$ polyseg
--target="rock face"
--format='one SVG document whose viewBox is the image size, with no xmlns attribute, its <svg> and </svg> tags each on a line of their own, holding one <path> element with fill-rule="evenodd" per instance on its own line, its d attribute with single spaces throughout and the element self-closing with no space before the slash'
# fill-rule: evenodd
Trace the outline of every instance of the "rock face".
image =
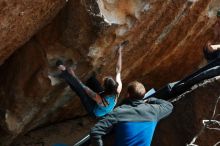
<svg viewBox="0 0 220 146">
<path fill-rule="evenodd" d="M 123 68 L 122 75 L 124 86 L 129 82 L 136 79 L 146 83 L 149 85 L 157 88 L 167 83 L 180 79 L 195 70 L 202 61 L 202 48 L 207 40 L 213 37 L 212 30 L 212 26 L 215 22 L 215 18 L 216 11 L 220 5 L 219 0 L 205 0 L 201 1 L 185 0 L 174 1 L 168 0 L 161 0 L 157 1 L 151 0 L 90 0 L 78 1 L 70 0 L 66 1 L 62 0 L 43 0 L 33 1 L 21 0 L 12 2 L 4 1 L 0 2 L 0 37 L 0 65 L 1 84 L 0 87 L 1 131 L 0 142 L 4 145 L 8 145 L 17 139 L 21 135 L 37 127 L 63 121 L 69 119 L 84 117 L 86 114 L 77 96 L 63 83 L 52 86 L 52 82 L 47 75 L 55 70 L 54 65 L 55 61 L 59 58 L 77 66 L 76 73 L 83 81 L 91 70 L 99 71 L 99 80 L 106 75 L 114 75 L 116 60 L 116 51 L 115 46 L 119 43 L 125 40 L 129 40 L 129 44 L 123 51 Z M 198 107 L 192 107 L 195 111 Z M 84 134 L 85 130 L 79 133 Z"/>
<path fill-rule="evenodd" d="M 218 121 L 219 119 L 218 115 L 220 111 L 220 102 L 216 102 L 220 94 L 219 90 L 220 84 L 219 80 L 215 81 L 214 82 L 210 80 L 210 82 L 205 84 L 198 87 L 195 86 L 193 91 L 182 96 L 181 99 L 174 104 L 175 107 L 173 112 L 170 117 L 166 119 L 161 121 L 157 127 L 153 142 L 153 146 L 164 145 L 169 146 L 173 145 L 180 146 L 184 146 L 190 143 L 197 134 L 199 135 L 195 143 L 200 146 L 210 146 L 214 145 L 219 141 L 220 137 L 218 130 L 210 130 L 206 128 L 199 134 L 201 130 L 202 130 L 203 124 L 202 125 L 203 120 L 211 120 L 216 105 L 216 112 L 214 114 Z M 216 127 L 219 128 L 219 125 L 211 125 L 212 128 Z"/>
<path fill-rule="evenodd" d="M 51 0 L 47 1 L 43 0 L 32 1 L 24 0 L 16 0 L 12 1 L 2 0 L 0 3 L 0 21 L 1 19 L 0 28 L 0 52 L 1 50 L 0 57 L 0 63 L 1 65 L 4 61 L 6 59 L 18 48 L 26 42 L 38 31 L 46 24 L 51 20 L 54 18 L 54 17 L 64 5 L 65 4 L 65 0 Z"/>
</svg>

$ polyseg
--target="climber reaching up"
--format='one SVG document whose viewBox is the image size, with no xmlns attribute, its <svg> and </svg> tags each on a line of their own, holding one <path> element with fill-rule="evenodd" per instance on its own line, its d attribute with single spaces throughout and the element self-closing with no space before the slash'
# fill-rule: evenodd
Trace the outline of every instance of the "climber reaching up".
<svg viewBox="0 0 220 146">
<path fill-rule="evenodd" d="M 214 27 L 213 31 L 214 29 L 214 39 L 215 43 L 220 43 L 220 8 L 217 12 L 217 16 L 216 14 L 217 18 L 216 23 L 215 23 Z"/>
<path fill-rule="evenodd" d="M 71 68 L 67 68 L 61 60 L 57 61 L 56 65 L 59 71 L 61 71 L 60 77 L 64 79 L 69 85 L 72 90 L 79 96 L 81 101 L 85 108 L 91 116 L 96 117 L 101 117 L 107 114 L 112 111 L 115 106 L 120 93 L 122 89 L 121 75 L 122 63 L 122 50 L 126 43 L 123 43 L 118 46 L 118 59 L 116 69 L 116 80 L 112 79 L 114 78 L 110 76 L 104 78 L 104 81 L 103 88 L 95 77 L 95 75 L 93 75 L 88 79 L 87 84 L 87 85 L 83 84 L 76 75 L 73 69 Z"/>
<path fill-rule="evenodd" d="M 214 35 L 214 39 L 212 41 L 208 41 L 205 48 L 203 50 L 205 59 L 209 62 L 213 61 L 214 60 L 219 57 L 220 57 L 220 10 L 218 10 L 217 13 L 217 20 L 213 28 Z"/>
<path fill-rule="evenodd" d="M 218 45 L 212 45 L 212 42 L 211 41 L 207 41 L 209 42 L 207 43 L 205 48 L 203 50 L 204 56 L 208 63 L 209 63 L 216 59 L 220 57 L 220 44 Z"/>
</svg>

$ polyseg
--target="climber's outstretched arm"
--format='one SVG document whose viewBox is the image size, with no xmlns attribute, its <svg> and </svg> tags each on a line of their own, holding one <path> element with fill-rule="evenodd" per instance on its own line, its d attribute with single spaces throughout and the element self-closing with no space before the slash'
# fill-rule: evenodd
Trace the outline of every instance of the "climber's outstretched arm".
<svg viewBox="0 0 220 146">
<path fill-rule="evenodd" d="M 122 89 L 121 73 L 122 67 L 122 52 L 123 46 L 120 46 L 118 50 L 118 59 L 116 69 L 116 81 L 118 84 L 117 92 L 119 95 Z"/>
</svg>

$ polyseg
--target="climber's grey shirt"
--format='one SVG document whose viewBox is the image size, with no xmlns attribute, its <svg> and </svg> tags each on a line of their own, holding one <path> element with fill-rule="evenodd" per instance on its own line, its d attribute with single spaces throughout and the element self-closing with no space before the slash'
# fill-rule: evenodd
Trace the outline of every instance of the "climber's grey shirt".
<svg viewBox="0 0 220 146">
<path fill-rule="evenodd" d="M 115 145 L 118 146 L 132 146 L 136 145 L 141 146 L 150 146 L 154 131 L 158 121 L 163 118 L 167 116 L 172 112 L 173 106 L 170 102 L 160 99 L 153 98 L 149 98 L 146 103 L 142 100 L 132 100 L 128 102 L 128 103 L 118 107 L 112 112 L 108 115 L 101 119 L 91 130 L 91 134 L 92 140 L 96 145 L 101 146 L 103 145 L 102 136 L 107 134 L 114 126 L 115 129 L 115 138 L 116 136 Z"/>
</svg>

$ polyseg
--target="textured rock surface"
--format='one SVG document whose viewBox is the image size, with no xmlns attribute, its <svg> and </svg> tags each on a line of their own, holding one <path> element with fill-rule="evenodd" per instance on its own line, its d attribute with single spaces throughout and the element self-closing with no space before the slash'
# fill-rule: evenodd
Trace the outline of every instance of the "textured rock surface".
<svg viewBox="0 0 220 146">
<path fill-rule="evenodd" d="M 28 133 L 19 139 L 14 145 L 18 145 L 22 146 L 29 145 L 37 145 L 51 146 L 54 144 L 62 144 L 73 145 L 76 141 L 80 139 L 87 134 L 88 130 L 94 122 L 86 117 L 84 118 L 70 120 L 45 127 L 40 128 Z"/>
<path fill-rule="evenodd" d="M 5 1 L 0 2 L 0 16 L 1 20 L 0 25 L 0 63 L 8 58 L 0 68 L 0 84 L 1 131 L 0 142 L 5 144 L 10 143 L 19 136 L 41 125 L 43 125 L 83 116 L 86 114 L 80 102 L 73 92 L 62 83 L 52 87 L 47 74 L 55 70 L 53 66 L 57 58 L 69 60 L 70 64 L 77 64 L 76 72 L 83 80 L 91 70 L 99 70 L 99 79 L 106 75 L 114 75 L 116 60 L 115 50 L 115 46 L 123 40 L 129 40 L 130 42 L 123 52 L 123 69 L 122 76 L 124 85 L 132 80 L 137 79 L 150 85 L 157 88 L 169 82 L 180 79 L 196 69 L 202 61 L 202 48 L 205 42 L 213 36 L 211 28 L 215 21 L 215 13 L 220 4 L 218 0 L 189 1 L 183 0 L 175 1 L 165 0 L 98 0 L 97 4 L 95 0 L 89 0 L 79 1 L 69 0 L 63 9 L 61 9 L 64 5 L 66 1 L 62 0 L 50 1 L 27 1 L 24 0 L 11 2 Z M 102 14 L 104 19 L 100 17 Z M 108 23 L 116 23 L 111 25 Z M 198 110 L 196 106 L 194 110 Z"/>
<path fill-rule="evenodd" d="M 205 84 L 200 87 L 196 87 L 193 91 L 184 95 L 181 100 L 178 101 L 174 104 L 175 106 L 174 110 L 170 117 L 166 119 L 161 121 L 161 122 L 157 128 L 154 138 L 153 144 L 154 146 L 163 145 L 169 146 L 174 145 L 179 146 L 183 146 L 190 143 L 192 140 L 199 132 L 202 128 L 202 120 L 208 120 L 212 117 L 216 102 L 220 94 L 219 89 L 220 85 L 220 81 L 218 80 L 213 82 Z M 218 142 L 220 138 L 219 131 L 215 130 L 211 130 L 205 129 L 201 135 L 200 135 L 195 143 L 201 146 L 212 146 Z M 215 115 L 219 114 L 220 110 L 220 102 L 218 102 L 216 111 Z"/>
<path fill-rule="evenodd" d="M 15 50 L 29 40 L 32 36 L 35 33 L 52 19 L 54 18 L 54 17 L 64 5 L 65 4 L 65 0 L 35 0 L 31 1 L 27 0 L 16 0 L 12 1 L 2 0 L 0 3 L 0 35 L 0 52 L 1 50 L 0 57 L 0 64 L 2 64 L 4 60 L 8 58 Z"/>
<path fill-rule="evenodd" d="M 215 1 L 201 1 L 193 2 L 182 0 L 178 1 L 148 1 L 150 9 L 143 14 L 143 15 L 126 34 L 122 39 L 126 39 L 130 40 L 130 43 L 124 54 L 125 58 L 124 58 L 123 66 L 124 64 L 123 77 L 127 80 L 137 79 L 148 82 L 150 86 L 158 87 L 169 81 L 177 80 L 189 73 L 196 68 L 201 61 L 201 50 L 204 44 L 212 35 L 211 27 L 213 23 L 213 17 L 208 17 L 209 4 L 211 5 Z M 107 44 L 110 46 L 105 49 L 100 49 L 100 53 L 107 63 L 108 61 L 113 59 L 109 57 L 105 57 L 105 54 L 110 54 L 112 45 Z M 108 71 L 106 74 L 113 72 L 113 65 L 107 65 L 102 69 Z"/>
<path fill-rule="evenodd" d="M 49 123 L 57 121 L 61 121 L 64 119 L 68 119 L 86 114 L 79 101 L 72 97 L 75 95 L 69 91 L 69 87 L 65 89 L 66 84 L 62 84 L 52 87 L 48 76 L 49 71 L 54 69 L 49 67 L 50 63 L 53 62 L 53 58 L 56 57 L 76 60 L 81 63 L 82 69 L 78 68 L 79 74 L 83 73 L 85 74 L 88 70 L 88 65 L 84 63 L 85 58 L 82 54 L 86 54 L 83 49 L 77 47 L 84 45 L 88 47 L 89 42 L 93 40 L 94 36 L 87 35 L 86 31 L 92 31 L 90 27 L 87 27 L 91 24 L 84 22 L 91 20 L 86 17 L 87 14 L 82 5 L 73 11 L 73 8 L 78 6 L 72 0 L 60 13 L 51 24 L 50 24 L 43 29 L 26 44 L 12 55 L 1 67 L 1 76 L 7 76 L 7 78 L 1 78 L 1 101 L 1 107 L 6 110 L 5 122 L 1 125 L 10 133 L 2 137 L 1 143 L 5 141 L 9 142 L 8 138 L 13 139 L 18 135 L 35 127 L 38 125 L 45 123 Z M 80 18 L 75 15 L 78 11 L 82 16 L 84 11 L 85 16 Z M 76 26 L 72 27 L 72 21 L 77 21 Z M 83 37 L 81 42 L 79 37 Z M 67 16 L 70 19 L 66 19 Z M 77 27 L 83 27 L 80 29 Z M 75 44 L 70 44 L 75 42 Z"/>
</svg>

